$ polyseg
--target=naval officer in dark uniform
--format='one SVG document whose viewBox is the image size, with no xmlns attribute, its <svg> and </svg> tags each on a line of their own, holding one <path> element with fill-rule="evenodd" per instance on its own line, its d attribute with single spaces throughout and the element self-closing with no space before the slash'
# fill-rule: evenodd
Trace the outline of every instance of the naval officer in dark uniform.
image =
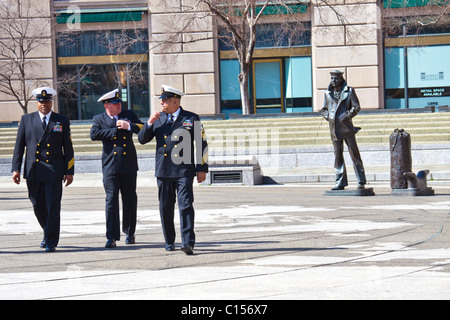
<svg viewBox="0 0 450 320">
<path fill-rule="evenodd" d="M 336 175 L 335 186 L 332 190 L 343 190 L 348 184 L 347 173 L 343 154 L 344 148 L 343 146 L 344 140 L 347 145 L 349 153 L 353 162 L 356 175 L 358 182 L 358 189 L 364 189 L 366 182 L 365 170 L 363 164 L 357 144 L 355 135 L 361 128 L 353 126 L 352 120 L 360 111 L 360 107 L 359 100 L 353 87 L 348 86 L 343 76 L 343 72 L 337 70 L 330 73 L 331 77 L 331 81 L 327 91 L 325 93 L 324 102 L 324 106 L 321 111 L 322 116 L 329 122 L 330 133 L 334 149 L 335 159 L 334 167 Z"/>
<path fill-rule="evenodd" d="M 137 134 L 143 126 L 143 123 L 133 111 L 129 110 L 122 110 L 122 102 L 118 88 L 103 95 L 97 102 L 102 102 L 105 108 L 105 113 L 97 115 L 93 118 L 93 124 L 90 133 L 91 140 L 102 141 L 103 145 L 102 160 L 103 182 L 106 195 L 106 235 L 107 241 L 105 247 L 110 248 L 116 247 L 116 241 L 120 241 L 119 191 L 121 192 L 123 204 L 123 222 L 122 230 L 127 235 L 126 240 L 126 244 L 134 244 L 137 218 L 137 200 L 136 185 L 138 166 L 137 155 L 133 139 L 133 133 Z"/>
<path fill-rule="evenodd" d="M 53 102 L 52 100 L 56 93 L 54 89 L 48 87 L 36 88 L 32 93 L 36 97 L 38 111 L 22 116 L 18 130 L 12 165 L 12 178 L 16 184 L 20 184 L 20 174 L 24 152 L 26 147 L 26 156 L 23 175 L 27 182 L 29 197 L 38 221 L 44 232 L 44 238 L 40 246 L 48 252 L 53 252 L 58 245 L 60 233 L 60 220 L 61 202 L 63 190 L 63 181 L 67 187 L 72 183 L 74 172 L 74 152 L 71 138 L 70 123 L 67 118 L 52 111 Z"/>
<path fill-rule="evenodd" d="M 205 134 L 198 115 L 183 109 L 180 105 L 181 98 L 184 94 L 180 90 L 164 85 L 162 89 L 162 112 L 157 112 L 152 115 L 138 135 L 139 142 L 144 145 L 156 137 L 156 155 L 155 174 L 157 178 L 160 206 L 160 214 L 167 251 L 175 250 L 174 208 L 177 194 L 180 217 L 181 238 L 182 244 L 181 250 L 188 255 L 192 255 L 195 243 L 194 222 L 194 206 L 193 181 L 196 176 L 199 183 L 205 181 L 208 170 L 207 160 L 208 156 L 207 145 Z M 194 145 L 194 140 L 197 147 L 195 152 Z"/>
</svg>

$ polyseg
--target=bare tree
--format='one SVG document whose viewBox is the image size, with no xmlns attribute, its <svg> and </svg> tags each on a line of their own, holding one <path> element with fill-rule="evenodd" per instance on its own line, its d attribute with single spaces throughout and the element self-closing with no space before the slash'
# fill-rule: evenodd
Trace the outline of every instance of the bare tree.
<svg viewBox="0 0 450 320">
<path fill-rule="evenodd" d="M 34 88 L 42 83 L 33 72 L 37 67 L 37 63 L 31 59 L 40 47 L 49 45 L 50 26 L 51 20 L 30 0 L 15 1 L 9 0 L 0 0 L 0 7 L 0 92 L 13 97 L 22 109 L 24 114 L 28 114 L 28 104 L 32 97 L 31 93 Z"/>
<path fill-rule="evenodd" d="M 240 88 L 242 103 L 242 108 L 243 114 L 249 114 L 251 109 L 250 97 L 248 89 L 253 56 L 256 43 L 256 26 L 260 20 L 263 13 L 270 1 L 265 1 L 259 13 L 256 13 L 257 4 L 257 0 L 245 1 L 219 1 L 205 0 L 200 2 L 206 4 L 214 15 L 215 14 L 224 25 L 231 36 L 232 43 L 240 64 L 240 73 L 238 79 L 240 84 Z"/>
<path fill-rule="evenodd" d="M 299 1 L 267 0 L 263 1 L 257 0 L 193 0 L 188 2 L 191 6 L 183 3 L 183 15 L 173 26 L 169 27 L 165 34 L 151 40 L 150 48 L 157 48 L 162 52 L 177 53 L 185 44 L 217 38 L 233 50 L 240 64 L 240 73 L 237 80 L 239 81 L 243 114 L 250 114 L 252 109 L 250 99 L 249 86 L 254 54 L 257 42 L 258 33 L 264 32 L 263 24 L 276 23 L 278 27 L 274 34 L 273 29 L 269 32 L 273 36 L 272 43 L 276 44 L 279 39 L 299 37 L 305 31 L 309 31 L 305 26 L 303 19 L 298 19 L 298 11 L 293 9 L 297 6 L 306 6 L 305 1 Z M 215 21 L 213 31 L 207 30 L 201 33 L 197 31 L 202 29 L 200 25 L 212 17 Z"/>
<path fill-rule="evenodd" d="M 106 55 L 119 57 L 134 52 L 133 48 L 137 45 L 148 44 L 148 33 L 137 26 L 132 27 L 128 26 L 120 30 L 97 30 L 93 37 L 99 50 Z M 88 64 L 79 64 L 76 73 L 59 70 L 57 78 L 58 91 L 63 92 L 69 97 L 73 95 L 74 88 L 79 84 L 81 88 L 91 88 L 102 84 L 84 80 L 100 75 Z M 83 45 L 82 36 L 87 31 L 81 31 L 79 27 L 68 27 L 66 28 L 60 28 L 56 35 L 56 44 L 57 48 L 74 49 Z M 135 59 L 127 64 L 127 85 L 143 85 L 147 83 L 148 79 L 148 74 L 146 74 L 142 65 L 146 60 L 147 55 L 144 53 L 135 55 Z M 116 75 L 114 80 L 117 88 L 122 89 L 123 85 L 123 78 L 121 75 L 119 64 L 112 64 L 115 70 Z M 69 14 L 74 12 L 77 14 L 76 7 L 70 7 Z"/>
<path fill-rule="evenodd" d="M 412 4 L 405 0 L 389 0 L 385 2 L 385 8 L 383 12 L 383 34 L 385 38 L 400 36 L 416 36 L 425 32 L 429 32 L 433 30 L 439 33 L 439 29 L 443 29 L 445 34 L 450 22 L 450 5 L 448 0 L 430 0 L 426 2 L 419 2 Z M 420 45 L 420 42 L 416 40 L 416 45 Z"/>
<path fill-rule="evenodd" d="M 124 29 L 119 32 L 114 32 L 108 31 L 97 36 L 100 46 L 105 47 L 110 55 L 115 55 L 117 56 L 129 54 L 130 49 L 134 47 L 136 44 L 143 43 L 148 43 L 148 34 L 139 29 L 135 28 L 133 29 Z M 144 84 L 147 80 L 147 75 L 143 71 L 142 65 L 144 58 L 148 55 L 144 54 L 136 56 L 136 60 L 128 64 L 127 67 L 128 78 L 129 84 Z M 119 88 L 121 85 L 120 77 L 118 74 L 117 69 L 117 65 L 115 65 L 117 77 L 116 77 Z"/>
<path fill-rule="evenodd" d="M 272 0 L 259 1 L 255 0 L 195 0 L 188 2 L 192 5 L 183 4 L 183 16 L 171 26 L 167 26 L 166 34 L 150 38 L 143 34 L 136 31 L 132 36 L 124 30 L 120 33 L 112 33 L 108 32 L 101 34 L 98 40 L 99 45 L 107 48 L 110 55 L 118 55 L 125 54 L 129 48 L 138 42 L 149 42 L 149 50 L 157 50 L 164 52 L 177 53 L 185 45 L 218 37 L 223 42 L 232 47 L 240 64 L 240 73 L 238 77 L 240 88 L 243 114 L 250 114 L 252 109 L 250 99 L 249 84 L 254 53 L 257 41 L 257 32 L 264 32 L 263 24 L 276 22 L 278 27 L 276 32 L 272 34 L 275 45 L 278 39 L 301 37 L 302 33 L 307 30 L 302 19 L 297 19 L 297 11 L 291 9 L 297 5 L 306 5 L 302 0 L 294 1 Z M 219 32 L 208 30 L 199 33 L 198 30 L 203 30 L 202 25 L 212 17 L 216 18 Z M 133 80 L 140 81 L 142 77 L 140 65 L 141 61 L 137 61 L 129 70 Z M 58 37 L 57 44 L 66 46 L 71 44 L 63 39 L 65 35 L 61 33 Z M 69 77 L 64 79 L 58 77 L 58 84 L 64 88 L 64 81 L 71 81 Z M 73 37 L 73 30 L 67 30 L 66 36 Z M 160 5 L 171 6 L 164 1 L 160 1 Z"/>
<path fill-rule="evenodd" d="M 238 77 L 240 88 L 243 114 L 251 114 L 251 108 L 249 86 L 250 74 L 252 66 L 253 57 L 257 40 L 257 26 L 266 21 L 266 10 L 276 14 L 283 13 L 283 19 L 278 22 L 281 22 L 277 39 L 283 38 L 283 33 L 291 36 L 295 36 L 305 30 L 302 23 L 296 25 L 297 20 L 295 19 L 296 13 L 292 9 L 292 4 L 304 4 L 304 1 L 268 1 L 246 0 L 242 1 L 236 0 L 200 0 L 197 5 L 204 5 L 219 21 L 219 25 L 225 28 L 226 32 L 218 35 L 223 41 L 231 45 L 235 52 L 239 61 L 240 67 L 240 73 Z"/>
</svg>

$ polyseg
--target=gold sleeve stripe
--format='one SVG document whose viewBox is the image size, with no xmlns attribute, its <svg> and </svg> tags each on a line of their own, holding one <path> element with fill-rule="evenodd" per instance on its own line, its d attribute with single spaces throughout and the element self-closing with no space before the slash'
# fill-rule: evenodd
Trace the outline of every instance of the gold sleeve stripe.
<svg viewBox="0 0 450 320">
<path fill-rule="evenodd" d="M 207 152 L 202 158 L 202 165 L 206 164 L 208 161 L 209 156 Z"/>
<path fill-rule="evenodd" d="M 68 166 L 68 170 L 70 170 L 73 166 L 74 168 L 75 159 L 73 158 L 69 161 Z"/>
<path fill-rule="evenodd" d="M 139 128 L 141 131 L 143 129 L 144 125 L 142 124 L 136 124 Z"/>
</svg>

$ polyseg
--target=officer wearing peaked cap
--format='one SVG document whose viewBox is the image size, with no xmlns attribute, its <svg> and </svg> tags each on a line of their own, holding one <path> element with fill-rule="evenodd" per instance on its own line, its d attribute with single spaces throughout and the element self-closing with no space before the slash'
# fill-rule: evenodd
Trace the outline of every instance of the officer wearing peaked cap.
<svg viewBox="0 0 450 320">
<path fill-rule="evenodd" d="M 23 156 L 26 147 L 26 156 L 23 175 L 26 180 L 30 198 L 36 217 L 44 232 L 44 238 L 41 245 L 48 252 L 53 252 L 58 245 L 60 232 L 60 215 L 63 180 L 67 187 L 72 183 L 74 172 L 74 152 L 71 137 L 69 120 L 65 117 L 52 111 L 53 98 L 56 94 L 55 90 L 49 87 L 36 88 L 32 93 L 36 98 L 38 111 L 22 116 L 18 130 L 12 165 L 13 179 L 16 184 L 20 184 L 20 174 Z"/>
<path fill-rule="evenodd" d="M 181 99 L 182 96 L 184 96 L 184 94 L 183 92 L 179 90 L 174 88 L 167 85 L 163 85 L 161 88 L 162 93 L 161 94 L 160 99 L 165 99 L 174 97 L 175 98 Z"/>
<path fill-rule="evenodd" d="M 51 101 L 53 98 L 57 93 L 53 88 L 47 87 L 42 87 L 40 88 L 35 89 L 32 91 L 32 95 L 35 96 L 37 101 Z"/>
<path fill-rule="evenodd" d="M 98 101 L 104 104 L 105 112 L 94 117 L 90 135 L 91 140 L 102 141 L 103 147 L 102 158 L 103 176 L 103 180 L 106 196 L 106 235 L 107 241 L 105 247 L 110 248 L 116 247 L 116 241 L 120 240 L 119 193 L 121 193 L 123 202 L 123 215 L 122 230 L 127 235 L 126 244 L 135 244 L 135 233 L 137 218 L 137 202 L 136 183 L 138 167 L 137 155 L 133 139 L 133 133 L 137 134 L 143 126 L 143 123 L 133 111 L 129 110 L 122 110 L 122 101 L 119 90 L 117 89 L 103 95 Z"/>
<path fill-rule="evenodd" d="M 184 110 L 180 105 L 180 100 L 184 93 L 165 84 L 162 88 L 161 100 L 162 112 L 155 112 L 146 123 L 143 130 L 138 134 L 140 144 L 146 144 L 156 137 L 157 148 L 156 153 L 155 173 L 158 185 L 160 205 L 160 214 L 167 251 L 175 250 L 174 208 L 177 194 L 180 217 L 180 222 L 182 246 L 181 250 L 188 255 L 192 255 L 195 243 L 194 222 L 194 206 L 193 182 L 195 175 L 199 184 L 205 180 L 208 170 L 207 157 L 208 159 L 207 143 L 202 125 L 197 114 Z M 194 140 L 197 146 L 197 152 L 194 151 Z"/>
</svg>

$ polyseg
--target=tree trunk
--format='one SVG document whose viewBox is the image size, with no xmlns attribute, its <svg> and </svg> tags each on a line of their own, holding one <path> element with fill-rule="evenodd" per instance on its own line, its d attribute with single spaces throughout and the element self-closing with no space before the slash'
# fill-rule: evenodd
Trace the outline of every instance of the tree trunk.
<svg viewBox="0 0 450 320">
<path fill-rule="evenodd" d="M 23 114 L 26 115 L 28 114 L 28 106 L 27 104 L 23 105 L 22 104 L 20 105 L 23 111 Z"/>
<path fill-rule="evenodd" d="M 251 107 L 249 89 L 249 88 L 250 66 L 242 66 L 241 69 L 242 70 L 238 77 L 240 85 L 241 98 L 242 106 L 242 113 L 245 115 L 251 114 Z"/>
<path fill-rule="evenodd" d="M 18 96 L 17 99 L 22 109 L 24 115 L 28 114 L 28 103 L 27 88 L 25 70 L 25 60 L 20 67 L 21 73 L 21 83 L 22 89 L 21 89 L 23 94 L 22 95 L 23 101 L 20 101 L 20 99 Z"/>
</svg>

